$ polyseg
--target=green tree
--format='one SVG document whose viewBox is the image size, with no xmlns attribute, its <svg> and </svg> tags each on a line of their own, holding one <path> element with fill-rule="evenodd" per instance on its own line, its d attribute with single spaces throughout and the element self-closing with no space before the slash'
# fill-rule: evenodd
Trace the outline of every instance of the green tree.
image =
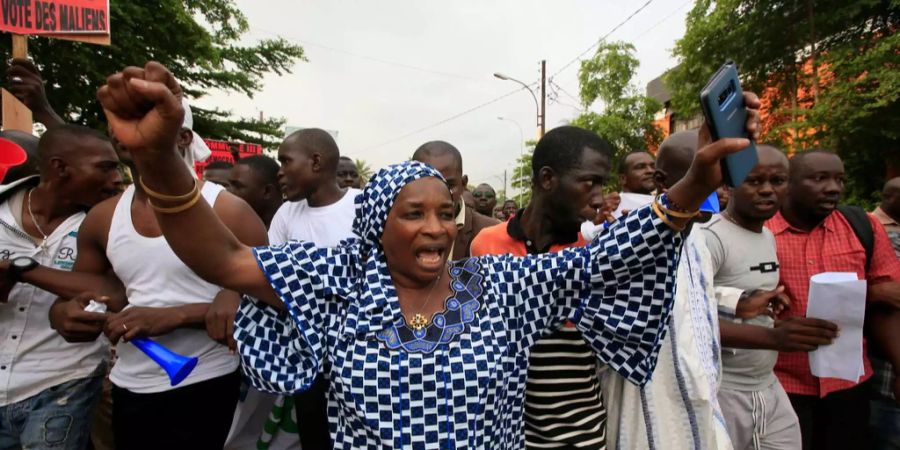
<svg viewBox="0 0 900 450">
<path fill-rule="evenodd" d="M 182 84 L 189 98 L 199 98 L 214 90 L 233 92 L 251 97 L 262 88 L 262 78 L 266 73 L 287 74 L 296 62 L 303 59 L 303 49 L 280 38 L 263 40 L 253 45 L 241 45 L 241 38 L 248 29 L 248 21 L 232 0 L 162 0 L 154 2 L 134 1 L 110 1 L 112 45 L 107 47 L 46 38 L 30 38 L 29 52 L 41 70 L 46 83 L 47 95 L 52 105 L 66 120 L 97 128 L 105 128 L 105 118 L 94 94 L 109 75 L 128 65 L 141 65 L 150 60 L 159 61 L 172 71 Z M 194 108 L 195 130 L 204 137 L 260 143 L 267 147 L 276 147 L 282 137 L 283 119 L 234 118 L 229 111 Z M 10 39 L 0 39 L 0 48 L 10 55 Z M 5 74 L 7 62 L 1 61 L 0 68 Z"/>
<path fill-rule="evenodd" d="M 512 197 L 518 203 L 520 207 L 524 207 L 530 201 L 532 193 L 532 178 L 533 173 L 532 164 L 534 150 L 536 143 L 533 139 L 525 142 L 526 148 L 522 155 L 517 160 L 512 173 L 511 185 L 518 194 Z"/>
<path fill-rule="evenodd" d="M 579 73 L 580 95 L 583 106 L 586 110 L 597 102 L 602 108 L 602 112 L 589 111 L 577 117 L 571 124 L 594 131 L 611 143 L 616 151 L 616 159 L 632 151 L 645 150 L 649 147 L 655 147 L 662 141 L 662 131 L 654 125 L 654 116 L 663 107 L 660 103 L 644 94 L 631 82 L 640 63 L 634 55 L 634 48 L 631 44 L 620 42 L 604 43 L 600 45 L 592 58 L 582 62 Z"/>
<path fill-rule="evenodd" d="M 360 183 L 364 186 L 373 175 L 373 170 L 369 164 L 365 161 L 361 159 L 356 159 L 354 162 L 358 173 L 360 178 Z"/>
<path fill-rule="evenodd" d="M 751 0 L 697 0 L 687 19 L 686 34 L 677 42 L 674 52 L 681 64 L 667 74 L 666 81 L 673 94 L 673 108 L 683 117 L 699 113 L 698 94 L 707 80 L 724 61 L 731 59 L 738 63 L 744 88 L 762 94 L 764 102 L 764 140 L 794 151 L 816 146 L 834 149 L 843 157 L 848 174 L 847 201 L 870 205 L 884 180 L 885 165 L 900 165 L 900 51 L 900 36 L 896 32 L 900 24 L 900 0 L 857 0 L 850 2 L 839 0 Z"/>
</svg>

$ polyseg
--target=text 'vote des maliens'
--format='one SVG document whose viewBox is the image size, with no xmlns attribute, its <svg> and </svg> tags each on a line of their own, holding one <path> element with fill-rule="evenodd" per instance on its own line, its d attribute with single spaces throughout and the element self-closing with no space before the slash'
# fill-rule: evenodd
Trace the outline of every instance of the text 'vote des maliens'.
<svg viewBox="0 0 900 450">
<path fill-rule="evenodd" d="M 0 29 L 18 34 L 63 34 L 67 33 L 80 34 L 109 34 L 109 5 L 108 0 L 0 0 L 2 4 L 0 22 Z"/>
</svg>

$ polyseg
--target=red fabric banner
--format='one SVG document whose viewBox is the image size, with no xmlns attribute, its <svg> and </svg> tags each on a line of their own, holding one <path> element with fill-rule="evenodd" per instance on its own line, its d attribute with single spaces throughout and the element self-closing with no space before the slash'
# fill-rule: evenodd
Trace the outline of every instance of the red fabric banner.
<svg viewBox="0 0 900 450">
<path fill-rule="evenodd" d="M 212 152 L 209 158 L 203 162 L 195 163 L 195 170 L 198 175 L 202 177 L 203 170 L 206 165 L 214 161 L 224 161 L 234 164 L 234 155 L 236 152 L 239 158 L 243 158 L 249 156 L 262 154 L 262 146 L 257 144 L 249 143 L 228 142 L 216 140 L 203 139 Z"/>
</svg>

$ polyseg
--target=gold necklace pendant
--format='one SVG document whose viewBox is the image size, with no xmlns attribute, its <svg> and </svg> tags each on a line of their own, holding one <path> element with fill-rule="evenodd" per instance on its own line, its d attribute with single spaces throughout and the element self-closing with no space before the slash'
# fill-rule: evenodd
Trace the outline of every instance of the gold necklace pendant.
<svg viewBox="0 0 900 450">
<path fill-rule="evenodd" d="M 428 326 L 430 319 L 425 317 L 421 312 L 413 315 L 412 319 L 408 322 L 408 326 L 417 332 L 420 332 Z M 441 278 L 441 274 L 439 274 L 432 284 L 431 288 L 425 301 L 419 310 L 424 311 L 427 307 L 431 299 L 433 293 Z"/>
<path fill-rule="evenodd" d="M 417 313 L 413 317 L 409 324 L 411 328 L 416 331 L 420 331 L 426 328 L 428 324 L 428 318 L 427 320 L 423 314 Z"/>
</svg>

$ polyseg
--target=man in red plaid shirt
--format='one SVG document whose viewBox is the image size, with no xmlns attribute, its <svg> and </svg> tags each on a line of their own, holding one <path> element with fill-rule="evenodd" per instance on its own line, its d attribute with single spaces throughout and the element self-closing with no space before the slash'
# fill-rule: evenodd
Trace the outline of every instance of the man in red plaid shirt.
<svg viewBox="0 0 900 450">
<path fill-rule="evenodd" d="M 877 220 L 869 216 L 874 236 L 874 247 L 868 267 L 865 249 L 845 216 L 836 209 L 843 191 L 844 169 L 841 159 L 835 154 L 820 149 L 797 154 L 791 161 L 788 198 L 781 211 L 766 224 L 776 237 L 778 259 L 781 264 L 781 282 L 791 301 L 791 308 L 780 317 L 805 316 L 806 312 L 810 277 L 821 272 L 853 272 L 868 281 L 867 306 L 867 324 L 877 331 L 868 335 L 886 347 L 894 347 L 886 352 L 894 364 L 899 358 L 900 334 L 882 325 L 900 306 L 900 263 L 894 254 L 886 232 Z M 868 448 L 869 393 L 862 383 L 872 376 L 870 361 L 865 354 L 867 344 L 864 339 L 864 360 L 865 374 L 858 383 L 828 378 L 817 378 L 811 374 L 807 353 L 781 353 L 774 370 L 789 396 L 800 421 L 804 449 L 835 449 Z"/>
</svg>

